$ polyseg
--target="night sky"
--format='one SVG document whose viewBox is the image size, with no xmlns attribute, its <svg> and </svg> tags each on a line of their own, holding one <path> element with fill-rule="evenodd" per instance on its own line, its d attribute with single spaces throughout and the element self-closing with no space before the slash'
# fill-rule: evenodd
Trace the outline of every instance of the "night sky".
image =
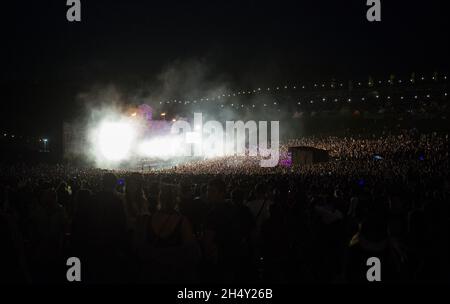
<svg viewBox="0 0 450 304">
<path fill-rule="evenodd" d="M 14 4 L 2 4 L 1 27 L 2 31 L 1 114 L 0 128 L 27 134 L 51 132 L 60 126 L 61 122 L 74 116 L 78 106 L 75 100 L 77 94 L 95 84 L 111 84 L 130 89 L 138 87 L 140 83 L 153 80 L 168 65 L 175 61 L 199 59 L 211 66 L 212 70 L 232 81 L 239 88 L 253 83 L 278 84 L 287 81 L 326 81 L 334 77 L 345 80 L 362 77 L 417 72 L 449 71 L 449 17 L 443 1 L 430 1 L 382 0 L 382 21 L 371 23 L 366 20 L 366 0 L 332 1 L 237 1 L 233 0 L 183 1 L 107 1 L 81 0 L 82 21 L 69 23 L 66 19 L 66 1 L 37 0 L 28 2 L 16 0 Z"/>
</svg>

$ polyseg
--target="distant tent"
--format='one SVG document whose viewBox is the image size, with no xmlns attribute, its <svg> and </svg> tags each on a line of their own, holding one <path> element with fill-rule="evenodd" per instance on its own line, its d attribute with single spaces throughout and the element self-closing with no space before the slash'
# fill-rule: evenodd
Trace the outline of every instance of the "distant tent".
<svg viewBox="0 0 450 304">
<path fill-rule="evenodd" d="M 289 147 L 288 151 L 291 153 L 292 165 L 295 166 L 300 166 L 304 165 L 317 163 L 322 162 L 327 162 L 329 159 L 328 151 L 312 147 L 300 146 L 295 147 Z"/>
</svg>

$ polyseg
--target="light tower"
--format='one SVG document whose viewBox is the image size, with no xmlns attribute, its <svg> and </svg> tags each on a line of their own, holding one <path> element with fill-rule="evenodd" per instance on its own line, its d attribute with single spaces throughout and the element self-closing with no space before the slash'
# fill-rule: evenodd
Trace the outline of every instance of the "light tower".
<svg viewBox="0 0 450 304">
<path fill-rule="evenodd" d="M 142 115 L 143 118 L 149 122 L 152 120 L 153 110 L 150 106 L 146 104 L 143 104 L 138 107 L 139 111 L 139 114 Z"/>
</svg>

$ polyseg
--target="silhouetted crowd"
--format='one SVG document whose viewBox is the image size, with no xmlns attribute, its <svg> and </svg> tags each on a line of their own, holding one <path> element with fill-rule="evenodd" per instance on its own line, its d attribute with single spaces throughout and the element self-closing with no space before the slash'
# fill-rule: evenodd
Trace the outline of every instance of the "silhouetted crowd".
<svg viewBox="0 0 450 304">
<path fill-rule="evenodd" d="M 55 165 L 26 166 L 22 164 L 0 166 L 0 278 L 4 283 L 66 283 L 67 259 L 72 256 L 81 259 L 81 283 L 249 283 L 257 282 L 286 283 L 367 283 L 368 257 L 380 258 L 382 281 L 390 283 L 450 282 L 449 247 L 449 190 L 448 135 L 407 132 L 400 135 L 343 138 L 333 137 L 296 139 L 289 142 L 280 149 L 285 154 L 289 145 L 311 146 L 329 150 L 331 158 L 329 162 L 296 167 L 260 168 L 258 162 L 248 157 L 229 157 L 200 161 L 171 168 L 142 173 L 120 170 L 116 171 Z"/>
</svg>

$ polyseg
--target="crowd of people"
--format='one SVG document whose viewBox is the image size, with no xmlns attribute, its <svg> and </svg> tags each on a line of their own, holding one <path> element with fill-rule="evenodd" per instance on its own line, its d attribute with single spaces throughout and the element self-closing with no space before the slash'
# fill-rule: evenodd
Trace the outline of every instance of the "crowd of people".
<svg viewBox="0 0 450 304">
<path fill-rule="evenodd" d="M 281 147 L 281 155 L 286 157 L 288 146 L 309 146 L 328 150 L 331 158 L 328 162 L 297 167 L 281 166 L 262 169 L 257 158 L 235 156 L 191 162 L 170 168 L 143 172 L 89 168 L 76 168 L 65 165 L 2 165 L 0 173 L 0 229 L 2 281 L 25 283 L 66 283 L 67 258 L 79 257 L 82 267 L 82 283 L 244 283 L 261 282 L 290 283 L 365 283 L 368 257 L 379 257 L 382 267 L 382 281 L 394 283 L 448 282 L 450 278 L 449 249 L 449 192 L 448 134 L 422 134 L 411 130 L 395 135 L 340 137 L 312 137 L 291 140 Z"/>
</svg>

